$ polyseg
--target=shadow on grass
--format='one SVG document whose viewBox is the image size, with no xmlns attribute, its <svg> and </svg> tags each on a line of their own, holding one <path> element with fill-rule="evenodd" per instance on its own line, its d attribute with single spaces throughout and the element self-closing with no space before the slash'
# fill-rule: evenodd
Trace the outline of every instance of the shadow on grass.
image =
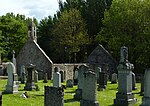
<svg viewBox="0 0 150 106">
<path fill-rule="evenodd" d="M 37 96 L 44 96 L 44 94 L 40 94 L 42 95 L 34 95 Z"/>
<path fill-rule="evenodd" d="M 65 103 L 73 102 L 78 101 L 73 98 L 71 99 L 64 100 L 64 104 Z"/>
<path fill-rule="evenodd" d="M 67 91 L 64 93 L 75 93 L 75 91 Z"/>
<path fill-rule="evenodd" d="M 111 105 L 107 105 L 110 106 L 116 106 L 113 104 Z"/>
</svg>

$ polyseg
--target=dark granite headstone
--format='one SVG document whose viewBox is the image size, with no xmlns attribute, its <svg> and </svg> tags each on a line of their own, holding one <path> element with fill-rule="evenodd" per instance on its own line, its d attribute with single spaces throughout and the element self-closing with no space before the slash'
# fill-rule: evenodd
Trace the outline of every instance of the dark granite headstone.
<svg viewBox="0 0 150 106">
<path fill-rule="evenodd" d="M 99 72 L 99 80 L 98 91 L 101 90 L 102 90 L 106 89 L 107 83 L 107 74 L 104 72 Z"/>
<path fill-rule="evenodd" d="M 45 86 L 44 101 L 44 106 L 64 106 L 64 98 L 63 95 L 64 97 L 64 92 L 62 88 L 60 87 L 55 87 Z"/>
<path fill-rule="evenodd" d="M 61 82 L 64 82 L 64 72 L 62 71 L 60 71 L 61 77 Z"/>
<path fill-rule="evenodd" d="M 44 81 L 42 82 L 47 83 L 48 82 L 48 78 L 47 73 L 44 73 Z"/>
<path fill-rule="evenodd" d="M 35 72 L 35 65 L 31 64 L 28 66 L 27 67 L 27 81 L 25 85 L 24 89 L 29 91 L 32 90 L 36 89 L 34 76 Z"/>
</svg>

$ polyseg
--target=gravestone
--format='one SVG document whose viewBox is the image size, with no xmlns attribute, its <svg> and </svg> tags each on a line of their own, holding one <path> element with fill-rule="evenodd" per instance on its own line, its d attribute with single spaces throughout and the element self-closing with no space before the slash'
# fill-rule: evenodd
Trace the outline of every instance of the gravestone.
<svg viewBox="0 0 150 106">
<path fill-rule="evenodd" d="M 56 87 L 61 87 L 61 76 L 59 72 L 58 73 L 58 69 L 59 68 L 55 67 L 53 77 L 53 86 Z"/>
<path fill-rule="evenodd" d="M 72 88 L 74 84 L 72 79 L 68 79 L 66 82 L 66 87 Z"/>
<path fill-rule="evenodd" d="M 45 86 L 44 89 L 45 87 L 44 100 L 44 106 L 64 106 L 64 98 L 63 95 L 64 97 L 64 92 L 62 88 L 60 87 L 53 87 Z"/>
<path fill-rule="evenodd" d="M 126 105 L 125 106 L 131 105 L 136 103 L 136 99 L 134 98 L 134 94 L 132 92 L 132 71 L 134 68 L 133 64 L 131 64 L 128 60 L 128 48 L 124 46 L 122 47 L 121 48 L 121 52 L 120 50 L 121 57 L 120 62 L 117 68 L 118 70 L 118 92 L 116 94 L 116 99 L 114 100 L 114 104 L 117 105 L 122 105 L 120 106 L 124 105 L 122 106 Z"/>
<path fill-rule="evenodd" d="M 42 82 L 47 83 L 48 81 L 48 77 L 46 71 L 44 74 L 44 81 Z"/>
<path fill-rule="evenodd" d="M 132 71 L 132 90 L 137 90 L 136 84 L 136 80 L 135 75 Z"/>
<path fill-rule="evenodd" d="M 34 82 L 37 83 L 38 81 L 38 73 L 35 69 L 34 76 Z"/>
<path fill-rule="evenodd" d="M 116 84 L 117 82 L 117 74 L 115 73 L 113 73 L 111 77 L 111 84 Z"/>
<path fill-rule="evenodd" d="M 74 72 L 73 81 L 74 79 L 74 85 L 77 85 L 78 81 L 78 70 L 80 69 L 76 68 Z"/>
<path fill-rule="evenodd" d="M 99 102 L 97 101 L 96 100 L 96 86 L 97 80 L 96 75 L 93 71 L 92 73 L 92 70 L 87 71 L 89 72 L 84 73 L 83 83 L 84 81 L 83 85 L 82 96 L 82 100 L 80 102 L 80 106 L 99 106 Z"/>
<path fill-rule="evenodd" d="M 28 91 L 35 90 L 36 88 L 34 80 L 35 69 L 35 65 L 31 64 L 29 64 L 26 69 L 27 69 L 27 81 L 25 85 L 24 89 Z"/>
<path fill-rule="evenodd" d="M 0 106 L 2 106 L 2 93 L 0 91 Z"/>
<path fill-rule="evenodd" d="M 82 95 L 83 83 L 84 83 L 83 80 L 84 77 L 83 74 L 84 73 L 88 71 L 89 67 L 85 65 L 81 65 L 79 68 L 78 73 L 78 88 L 76 90 L 76 94 L 75 92 L 74 98 L 77 100 L 81 100 L 82 99 Z"/>
<path fill-rule="evenodd" d="M 140 106 L 150 106 L 150 81 L 149 83 L 150 79 L 150 69 L 146 69 L 144 77 L 144 95 L 142 99 L 142 105 Z"/>
<path fill-rule="evenodd" d="M 61 77 L 61 82 L 64 82 L 64 71 L 62 70 L 60 71 Z"/>
<path fill-rule="evenodd" d="M 12 62 L 8 62 L 7 67 L 8 79 L 6 87 L 6 93 L 17 93 L 18 91 L 18 83 L 19 85 L 18 80 L 18 75 L 16 73 L 16 69 L 13 63 Z"/>
<path fill-rule="evenodd" d="M 107 74 L 104 72 L 99 72 L 99 80 L 98 91 L 104 91 L 102 90 L 106 89 L 107 83 Z"/>
<path fill-rule="evenodd" d="M 16 68 L 16 60 L 15 55 L 15 51 L 13 49 L 13 56 L 12 61 Z"/>
<path fill-rule="evenodd" d="M 26 70 L 24 65 L 22 65 L 21 68 L 21 82 L 23 85 L 26 81 Z"/>
</svg>

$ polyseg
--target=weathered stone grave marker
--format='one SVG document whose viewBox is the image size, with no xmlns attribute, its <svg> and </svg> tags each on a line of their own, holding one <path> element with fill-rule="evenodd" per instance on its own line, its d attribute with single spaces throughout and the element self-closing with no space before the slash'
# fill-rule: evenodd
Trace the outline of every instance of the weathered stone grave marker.
<svg viewBox="0 0 150 106">
<path fill-rule="evenodd" d="M 142 105 L 140 106 L 150 106 L 150 81 L 149 83 L 150 79 L 150 69 L 146 69 L 144 77 L 144 95 L 142 99 Z"/>
<path fill-rule="evenodd" d="M 78 100 L 82 99 L 82 95 L 83 83 L 84 83 L 83 80 L 84 76 L 83 73 L 87 72 L 89 68 L 89 67 L 85 65 L 81 65 L 79 68 L 78 73 L 78 89 L 77 87 L 76 92 L 74 96 L 75 99 Z"/>
<path fill-rule="evenodd" d="M 27 79 L 26 78 L 26 70 L 24 65 L 22 65 L 21 68 L 21 83 L 24 84 L 25 83 Z"/>
<path fill-rule="evenodd" d="M 61 74 L 59 72 L 57 67 L 54 68 L 53 81 L 53 86 L 56 87 L 61 87 Z"/>
<path fill-rule="evenodd" d="M 133 64 L 131 64 L 128 60 L 128 48 L 124 46 L 122 47 L 121 48 L 121 52 L 120 50 L 121 57 L 120 62 L 117 68 L 118 70 L 118 92 L 116 94 L 116 99 L 114 100 L 114 104 L 117 105 L 122 105 L 120 106 L 124 105 L 122 106 L 127 105 L 134 104 L 136 103 L 136 99 L 134 98 L 134 94 L 132 92 L 132 71 L 134 68 Z"/>
<path fill-rule="evenodd" d="M 34 80 L 35 82 L 34 78 L 35 70 L 35 65 L 31 64 L 29 64 L 26 69 L 27 69 L 27 81 L 25 85 L 24 89 L 29 91 L 32 90 L 36 89 L 35 83 Z"/>
<path fill-rule="evenodd" d="M 117 74 L 115 73 L 113 73 L 111 78 L 111 82 L 112 84 L 116 84 L 117 82 Z"/>
<path fill-rule="evenodd" d="M 135 75 L 132 71 L 132 90 L 137 90 L 136 84 L 136 80 Z"/>
<path fill-rule="evenodd" d="M 12 62 L 8 62 L 7 67 L 8 79 L 6 87 L 6 93 L 17 93 L 18 91 L 18 83 L 19 85 L 18 80 L 18 75 L 16 74 L 16 70 L 15 66 Z"/>
<path fill-rule="evenodd" d="M 82 100 L 80 102 L 80 106 L 99 106 L 99 102 L 97 101 L 96 100 L 96 86 L 97 80 L 96 75 L 93 71 L 92 73 L 92 70 L 87 71 L 89 72 L 84 73 L 84 78 L 83 83 L 84 81 L 83 85 L 82 96 Z"/>
</svg>

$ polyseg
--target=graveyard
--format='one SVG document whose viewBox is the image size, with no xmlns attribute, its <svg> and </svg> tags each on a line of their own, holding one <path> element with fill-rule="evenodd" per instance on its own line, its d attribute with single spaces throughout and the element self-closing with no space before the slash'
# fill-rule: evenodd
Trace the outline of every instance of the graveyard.
<svg viewBox="0 0 150 106">
<path fill-rule="evenodd" d="M 19 96 L 26 91 L 23 90 L 24 84 L 20 84 L 19 86 L 20 86 L 18 91 L 20 92 L 16 94 L 3 94 L 2 106 L 44 106 L 44 86 L 48 86 L 52 85 L 52 81 L 48 81 L 48 83 L 43 83 L 43 80 L 39 80 L 38 83 L 36 83 L 39 87 L 39 91 L 27 91 L 29 95 L 29 98 L 23 98 Z M 112 102 L 114 101 L 117 90 L 117 84 L 111 84 L 111 82 L 108 82 L 108 84 L 105 90 L 103 91 L 97 91 L 97 101 L 99 101 L 100 105 L 101 106 L 113 106 L 114 103 Z M 65 89 L 64 94 L 64 106 L 80 106 L 80 102 L 76 100 L 74 100 L 73 96 L 75 93 L 75 89 L 77 89 L 77 86 L 72 87 L 74 88 L 69 88 Z M 140 83 L 138 83 L 136 84 L 138 89 L 133 91 L 137 100 L 137 103 L 133 106 L 139 106 L 142 102 L 141 103 L 142 97 L 141 95 L 140 97 Z M 3 80 L 1 80 L 0 87 L 0 91 L 5 91 L 5 86 L 7 82 L 7 80 L 5 79 Z M 66 83 L 61 83 L 64 84 Z"/>
</svg>

